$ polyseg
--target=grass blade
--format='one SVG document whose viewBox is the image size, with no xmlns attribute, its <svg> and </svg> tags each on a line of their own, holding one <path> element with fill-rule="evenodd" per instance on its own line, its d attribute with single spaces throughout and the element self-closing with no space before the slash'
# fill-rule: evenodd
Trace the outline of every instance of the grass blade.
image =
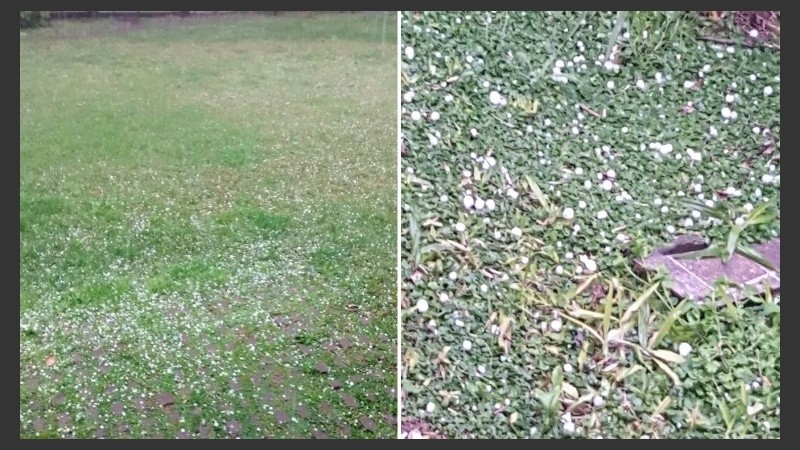
<svg viewBox="0 0 800 450">
<path fill-rule="evenodd" d="M 659 368 L 663 371 L 669 376 L 675 386 L 680 386 L 681 384 L 679 376 L 662 361 L 656 358 L 652 360 L 659 366 Z"/>
<path fill-rule="evenodd" d="M 604 340 L 597 331 L 588 325 L 581 321 L 571 317 L 564 313 L 558 312 L 559 316 L 583 328 L 600 342 L 603 344 Z"/>
<path fill-rule="evenodd" d="M 736 250 L 738 243 L 739 237 L 744 228 L 744 224 L 740 225 L 735 225 L 731 230 L 728 236 L 725 251 L 725 256 L 724 260 L 726 261 L 730 260 Z"/>
<path fill-rule="evenodd" d="M 604 309 L 602 327 L 603 336 L 607 337 L 610 326 L 611 318 L 611 311 L 613 303 L 614 298 L 613 283 L 609 281 L 609 287 L 608 292 L 604 301 Z"/>
<path fill-rule="evenodd" d="M 678 364 L 683 364 L 686 360 L 678 354 L 668 350 L 653 350 L 649 352 L 653 355 L 653 356 L 666 362 Z"/>
<path fill-rule="evenodd" d="M 660 284 L 660 281 L 656 281 L 643 293 L 638 297 L 634 303 L 629 306 L 623 315 L 620 319 L 620 323 L 625 323 L 629 321 L 634 313 L 638 310 L 645 301 L 653 294 Z"/>
<path fill-rule="evenodd" d="M 685 313 L 688 309 L 688 300 L 683 300 L 676 308 L 672 310 L 668 316 L 667 316 L 656 334 L 652 336 L 647 346 L 648 350 L 651 350 L 658 346 L 660 343 L 668 334 L 673 325 L 681 315 Z"/>
<path fill-rule="evenodd" d="M 411 236 L 412 244 L 412 248 L 411 252 L 413 261 L 414 261 L 415 265 L 419 265 L 420 261 L 421 254 L 420 249 L 420 236 L 421 234 L 418 222 L 414 216 L 410 214 L 409 223 L 409 232 Z"/>
<path fill-rule="evenodd" d="M 530 176 L 526 175 L 527 184 L 531 190 L 534 197 L 545 209 L 550 210 L 550 204 L 537 183 Z"/>
<path fill-rule="evenodd" d="M 754 248 L 746 244 L 740 243 L 737 247 L 736 252 L 745 257 L 772 270 L 779 270 L 768 260 L 759 252 Z"/>
</svg>

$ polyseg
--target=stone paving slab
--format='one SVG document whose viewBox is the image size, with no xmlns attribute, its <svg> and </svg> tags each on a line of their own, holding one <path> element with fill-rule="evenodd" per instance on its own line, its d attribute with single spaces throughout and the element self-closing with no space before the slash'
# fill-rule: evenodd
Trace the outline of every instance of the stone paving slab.
<svg viewBox="0 0 800 450">
<path fill-rule="evenodd" d="M 728 262 L 723 262 L 721 258 L 683 259 L 680 255 L 693 251 L 701 250 L 707 246 L 699 235 L 684 235 L 676 238 L 673 242 L 658 249 L 638 263 L 640 268 L 650 271 L 655 271 L 662 267 L 667 270 L 673 281 L 672 293 L 681 298 L 688 298 L 700 303 L 712 293 L 714 283 L 720 279 L 726 279 L 740 286 L 740 288 L 733 287 L 728 291 L 736 301 L 744 297 L 743 287 L 750 286 L 759 294 L 763 294 L 768 286 L 774 294 L 780 292 L 780 238 L 752 246 L 758 251 L 778 269 L 774 271 L 738 254 L 734 255 Z"/>
</svg>

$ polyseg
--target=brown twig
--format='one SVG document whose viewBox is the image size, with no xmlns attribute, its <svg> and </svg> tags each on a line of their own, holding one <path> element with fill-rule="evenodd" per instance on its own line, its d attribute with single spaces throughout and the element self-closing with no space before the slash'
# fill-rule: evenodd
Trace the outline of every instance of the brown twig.
<svg viewBox="0 0 800 450">
<path fill-rule="evenodd" d="M 780 45 L 775 45 L 763 43 L 743 42 L 737 42 L 733 40 L 729 39 L 710 36 L 698 36 L 697 39 L 703 41 L 713 42 L 721 44 L 730 45 L 742 45 L 750 48 L 761 47 L 767 48 L 775 50 L 780 51 Z"/>
<path fill-rule="evenodd" d="M 598 118 L 603 118 L 603 116 L 587 106 L 582 104 L 579 104 L 580 109 Z"/>
</svg>

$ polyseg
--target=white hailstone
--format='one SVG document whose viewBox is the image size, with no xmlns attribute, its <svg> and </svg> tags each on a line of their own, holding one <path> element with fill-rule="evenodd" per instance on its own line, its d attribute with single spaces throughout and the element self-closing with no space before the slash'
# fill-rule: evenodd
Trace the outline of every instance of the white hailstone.
<svg viewBox="0 0 800 450">
<path fill-rule="evenodd" d="M 482 85 L 484 88 L 488 88 L 490 85 L 489 81 L 484 81 L 483 80 Z"/>
<path fill-rule="evenodd" d="M 696 82 L 688 80 L 686 81 L 684 81 L 683 86 L 685 89 L 689 89 L 694 87 Z"/>
<path fill-rule="evenodd" d="M 761 133 L 761 129 L 757 126 L 756 126 L 752 128 L 753 133 L 758 135 L 759 134 Z"/>
<path fill-rule="evenodd" d="M 474 59 L 475 58 L 471 55 L 467 55 L 466 57 L 466 61 L 469 63 L 472 63 Z"/>
<path fill-rule="evenodd" d="M 655 75 L 655 80 L 660 84 L 663 80 L 663 76 L 660 72 L 656 72 Z"/>
<path fill-rule="evenodd" d="M 772 183 L 774 180 L 774 176 L 771 174 L 764 174 L 763 176 L 762 174 L 761 181 L 764 183 Z"/>
<path fill-rule="evenodd" d="M 470 351 L 472 347 L 472 345 L 471 341 L 467 340 L 464 340 L 462 344 L 462 348 L 466 351 Z"/>
<path fill-rule="evenodd" d="M 662 206 L 661 211 L 663 213 L 667 213 L 669 209 L 667 206 Z"/>
<path fill-rule="evenodd" d="M 477 367 L 477 371 L 482 374 L 484 374 L 486 371 L 486 367 L 484 365 L 480 365 Z"/>
<path fill-rule="evenodd" d="M 466 178 L 470 178 L 472 174 L 472 173 L 470 170 L 466 169 L 462 171 L 462 176 Z"/>
<path fill-rule="evenodd" d="M 431 113 L 430 118 L 433 121 L 438 121 L 440 118 L 440 113 L 435 111 Z"/>
<path fill-rule="evenodd" d="M 582 168 L 580 167 L 578 167 L 574 169 L 574 173 L 577 175 L 582 175 L 584 172 Z"/>
<path fill-rule="evenodd" d="M 486 200 L 485 204 L 486 208 L 490 211 L 494 210 L 496 208 L 496 204 L 494 200 L 492 199 L 488 199 L 490 200 Z"/>
<path fill-rule="evenodd" d="M 492 167 L 496 165 L 496 159 L 490 156 L 485 160 L 488 162 L 490 167 Z"/>
<path fill-rule="evenodd" d="M 619 233 L 616 235 L 616 239 L 621 242 L 625 243 L 629 242 L 630 238 L 626 235 L 622 233 Z"/>
<path fill-rule="evenodd" d="M 498 105 L 502 102 L 503 98 L 501 94 L 500 93 L 496 91 L 492 91 L 490 94 L 489 98 L 490 102 L 494 105 Z"/>
<path fill-rule="evenodd" d="M 574 135 L 578 135 L 579 133 L 579 128 L 573 126 L 571 129 L 572 134 Z"/>
<path fill-rule="evenodd" d="M 571 373 L 573 370 L 572 364 L 566 363 L 563 366 L 563 371 L 566 373 Z"/>
<path fill-rule="evenodd" d="M 516 227 L 515 227 L 511 230 L 511 234 L 516 237 L 519 238 L 522 236 L 522 231 L 520 228 Z"/>
<path fill-rule="evenodd" d="M 424 299 L 419 299 L 416 304 L 416 310 L 421 313 L 425 313 L 429 308 L 428 302 Z"/>
<path fill-rule="evenodd" d="M 573 259 L 574 256 L 572 252 L 568 252 L 565 254 L 565 258 L 568 259 Z"/>
<path fill-rule="evenodd" d="M 604 401 L 603 397 L 599 395 L 595 395 L 593 398 L 593 404 L 595 407 L 599 407 L 603 406 L 604 402 Z"/>
<path fill-rule="evenodd" d="M 489 287 L 485 284 L 483 284 L 480 286 L 480 290 L 485 293 L 486 292 L 488 292 Z"/>
<path fill-rule="evenodd" d="M 468 195 L 466 195 L 463 199 L 463 204 L 465 208 L 469 209 L 473 207 L 474 205 L 474 200 L 472 196 Z"/>
<path fill-rule="evenodd" d="M 508 198 L 509 196 L 512 200 L 517 198 L 518 196 L 519 195 L 517 191 L 516 192 L 513 188 L 509 188 L 507 192 Z"/>
<path fill-rule="evenodd" d="M 740 217 L 742 216 L 738 217 L 734 221 L 736 225 L 742 225 L 745 221 L 744 217 Z"/>
<path fill-rule="evenodd" d="M 457 318 L 454 322 L 455 326 L 460 327 L 464 327 L 465 325 L 465 324 L 462 320 L 458 319 Z"/>
<path fill-rule="evenodd" d="M 736 82 L 732 82 L 731 84 L 731 88 L 735 89 L 736 87 L 737 89 L 737 84 Z"/>
<path fill-rule="evenodd" d="M 502 235 L 502 234 L 499 230 L 494 232 L 494 238 L 497 239 L 501 239 Z"/>
<path fill-rule="evenodd" d="M 718 135 L 718 131 L 714 126 L 710 126 L 709 130 L 709 134 L 713 137 L 717 137 Z"/>
<path fill-rule="evenodd" d="M 481 210 L 483 209 L 485 205 L 485 201 L 479 198 L 476 198 L 475 203 L 475 207 L 477 210 Z"/>
<path fill-rule="evenodd" d="M 692 348 L 690 344 L 685 342 L 681 342 L 678 349 L 680 355 L 684 357 L 688 356 L 691 352 Z"/>
<path fill-rule="evenodd" d="M 751 384 L 752 389 L 755 390 L 759 389 L 761 386 L 761 384 L 757 381 L 753 381 Z"/>
<path fill-rule="evenodd" d="M 723 52 L 716 52 L 716 56 L 720 59 L 721 59 L 725 56 Z"/>
<path fill-rule="evenodd" d="M 614 81 L 613 80 L 609 80 L 607 83 L 607 88 L 610 89 L 614 89 L 615 85 Z"/>
<path fill-rule="evenodd" d="M 655 198 L 654 203 L 654 205 L 658 206 L 662 205 L 662 199 L 658 198 Z"/>
<path fill-rule="evenodd" d="M 412 101 L 414 96 L 413 92 L 410 91 L 403 94 L 403 101 L 407 103 Z"/>
<path fill-rule="evenodd" d="M 575 432 L 576 427 L 574 423 L 570 422 L 567 422 L 563 424 L 563 431 L 567 434 L 571 434 Z"/>
<path fill-rule="evenodd" d="M 621 128 L 622 133 L 627 133 L 629 132 L 629 128 L 625 126 Z"/>
<path fill-rule="evenodd" d="M 421 119 L 421 115 L 419 111 L 413 111 L 411 114 L 411 116 L 412 120 L 417 121 Z"/>
<path fill-rule="evenodd" d="M 459 222 L 455 226 L 456 231 L 461 232 L 465 231 L 466 228 L 464 224 Z"/>
<path fill-rule="evenodd" d="M 439 140 L 436 136 L 430 135 L 429 136 L 429 141 L 432 147 L 438 145 L 439 141 Z"/>
<path fill-rule="evenodd" d="M 532 133 L 534 130 L 532 126 L 533 125 L 527 125 L 526 130 L 527 133 Z"/>
<path fill-rule="evenodd" d="M 729 119 L 731 116 L 731 109 L 727 107 L 723 107 L 721 110 L 721 115 L 724 117 L 722 118 Z"/>
<path fill-rule="evenodd" d="M 472 138 L 476 138 L 478 135 L 478 131 L 474 128 L 473 127 L 470 131 L 470 134 Z"/>
<path fill-rule="evenodd" d="M 646 86 L 644 80 L 640 79 L 636 81 L 636 87 L 640 89 L 641 90 L 645 90 L 646 88 Z"/>
<path fill-rule="evenodd" d="M 584 186 L 586 189 L 590 189 L 592 186 L 592 184 L 590 180 L 585 180 L 584 182 Z"/>
<path fill-rule="evenodd" d="M 667 232 L 672 234 L 673 233 L 675 232 L 675 227 L 671 225 L 668 225 L 666 228 Z"/>
<path fill-rule="evenodd" d="M 600 220 L 606 219 L 608 217 L 608 213 L 604 210 L 600 210 L 599 212 L 598 210 L 596 217 Z"/>
<path fill-rule="evenodd" d="M 439 301 L 443 303 L 445 303 L 449 301 L 449 295 L 446 293 L 444 292 L 439 294 Z"/>
<path fill-rule="evenodd" d="M 711 66 L 708 64 L 707 64 L 703 66 L 702 71 L 706 73 L 709 73 L 711 70 Z"/>
<path fill-rule="evenodd" d="M 698 219 L 702 216 L 701 215 L 700 211 L 696 210 L 694 210 L 691 212 L 691 216 L 696 219 Z"/>
<path fill-rule="evenodd" d="M 769 96 L 773 94 L 773 88 L 769 86 L 766 86 L 763 90 L 763 92 L 765 96 Z"/>
<path fill-rule="evenodd" d="M 439 202 L 447 202 L 449 199 L 447 195 L 442 195 L 439 200 L 441 201 Z"/>
<path fill-rule="evenodd" d="M 448 276 L 450 280 L 451 280 L 455 281 L 458 277 L 457 273 L 455 271 L 451 271 Z"/>
<path fill-rule="evenodd" d="M 446 94 L 444 98 L 444 101 L 450 103 L 448 102 L 452 102 L 454 100 L 454 96 L 450 94 Z"/>
<path fill-rule="evenodd" d="M 659 149 L 659 151 L 660 153 L 665 155 L 671 153 L 673 150 L 673 145 L 671 144 L 663 144 Z"/>
<path fill-rule="evenodd" d="M 687 147 L 686 151 L 692 161 L 696 161 L 698 162 L 702 160 L 702 156 L 700 152 L 699 151 L 695 151 Z"/>
<path fill-rule="evenodd" d="M 684 226 L 685 228 L 689 228 L 693 226 L 694 224 L 692 218 L 686 218 L 684 222 Z"/>
<path fill-rule="evenodd" d="M 411 60 L 414 58 L 415 54 L 414 48 L 410 46 L 406 46 L 404 52 L 407 59 Z"/>
<path fill-rule="evenodd" d="M 555 271 L 557 275 L 562 275 L 563 273 L 563 267 L 559 265 L 557 267 L 556 265 Z"/>
<path fill-rule="evenodd" d="M 743 207 L 745 211 L 749 213 L 750 212 L 752 211 L 754 207 L 753 206 L 751 203 L 746 203 Z"/>
<path fill-rule="evenodd" d="M 751 38 L 757 38 L 759 34 L 759 32 L 755 29 L 751 29 L 748 33 Z"/>
<path fill-rule="evenodd" d="M 552 121 L 548 118 L 547 117 L 544 121 L 544 125 L 546 126 L 550 126 L 552 123 Z"/>
<path fill-rule="evenodd" d="M 735 52 L 735 48 L 732 46 L 728 46 L 726 49 L 727 53 L 732 54 Z"/>
<path fill-rule="evenodd" d="M 568 207 L 563 210 L 562 217 L 567 220 L 572 220 L 574 217 L 575 213 L 573 209 Z"/>
<path fill-rule="evenodd" d="M 594 273 L 597 269 L 597 265 L 595 261 L 589 258 L 586 258 L 586 259 L 582 261 L 586 269 L 589 273 Z"/>
<path fill-rule="evenodd" d="M 735 100 L 735 96 L 732 94 L 727 94 L 725 98 L 725 101 L 728 103 L 733 103 Z"/>
<path fill-rule="evenodd" d="M 564 67 L 565 65 L 564 61 L 559 59 L 555 63 L 555 67 L 560 69 Z"/>
<path fill-rule="evenodd" d="M 613 169 L 609 169 L 606 173 L 606 175 L 608 178 L 612 178 L 612 179 L 616 178 L 616 173 Z"/>
<path fill-rule="evenodd" d="M 730 119 L 733 120 L 737 119 L 738 115 L 738 112 L 734 110 L 730 112 L 732 113 L 731 114 Z"/>
<path fill-rule="evenodd" d="M 433 413 L 435 411 L 436 407 L 436 406 L 433 402 L 429 402 L 426 407 L 426 411 L 429 413 Z"/>
<path fill-rule="evenodd" d="M 555 319 L 550 322 L 550 329 L 555 332 L 559 332 L 562 328 L 563 324 L 561 320 L 559 319 Z"/>
<path fill-rule="evenodd" d="M 607 190 L 607 191 L 612 189 L 613 185 L 613 183 L 609 180 L 603 180 L 603 181 L 601 184 L 602 189 Z"/>
</svg>

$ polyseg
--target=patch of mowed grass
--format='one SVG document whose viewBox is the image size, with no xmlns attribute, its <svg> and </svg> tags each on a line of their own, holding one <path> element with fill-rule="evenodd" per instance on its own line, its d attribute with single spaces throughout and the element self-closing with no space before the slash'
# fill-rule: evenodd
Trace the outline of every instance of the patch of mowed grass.
<svg viewBox="0 0 800 450">
<path fill-rule="evenodd" d="M 384 416 L 395 416 L 395 306 L 395 93 L 390 89 L 396 77 L 394 37 L 381 44 L 382 15 L 358 14 L 310 17 L 232 18 L 172 24 L 145 20 L 124 32 L 111 22 L 64 23 L 28 33 L 21 38 L 20 131 L 20 323 L 21 437 L 314 437 L 395 437 L 395 428 Z M 322 275 L 314 254 L 331 245 L 345 271 Z M 291 370 L 326 360 L 329 371 Z M 359 400 L 345 405 L 343 394 Z"/>
<path fill-rule="evenodd" d="M 733 224 L 746 224 L 767 205 L 780 206 L 780 54 L 770 50 L 697 41 L 697 18 L 690 12 L 594 12 L 406 12 L 402 18 L 402 135 L 408 152 L 402 161 L 402 231 L 404 418 L 422 419 L 447 437 L 511 438 L 776 438 L 780 436 L 780 297 L 749 297 L 741 303 L 730 302 L 724 285 L 702 304 L 678 301 L 669 290 L 674 281 L 659 274 L 642 275 L 633 262 L 681 234 L 697 233 L 712 242 L 725 242 Z M 740 242 L 762 242 L 781 235 L 779 218 L 744 229 Z M 730 211 L 731 224 L 715 220 L 706 209 L 690 207 L 688 200 Z"/>
</svg>

